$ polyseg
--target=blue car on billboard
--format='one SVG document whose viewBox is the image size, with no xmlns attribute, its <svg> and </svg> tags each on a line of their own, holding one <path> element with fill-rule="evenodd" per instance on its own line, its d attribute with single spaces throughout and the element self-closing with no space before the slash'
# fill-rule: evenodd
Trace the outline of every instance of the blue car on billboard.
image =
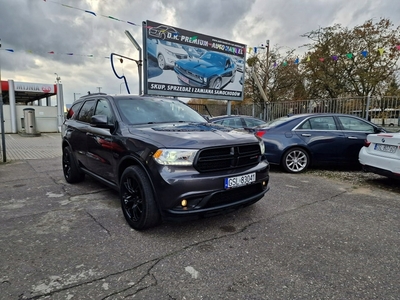
<svg viewBox="0 0 400 300">
<path fill-rule="evenodd" d="M 212 51 L 208 51 L 198 58 L 180 59 L 175 62 L 174 71 L 176 72 L 179 82 L 190 86 L 217 89 L 221 89 L 231 82 L 234 82 L 236 73 L 236 66 L 231 57 L 222 53 Z"/>
</svg>

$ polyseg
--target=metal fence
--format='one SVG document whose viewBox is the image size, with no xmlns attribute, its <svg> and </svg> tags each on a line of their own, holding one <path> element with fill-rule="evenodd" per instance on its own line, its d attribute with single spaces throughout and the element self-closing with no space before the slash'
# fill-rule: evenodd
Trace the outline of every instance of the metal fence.
<svg viewBox="0 0 400 300">
<path fill-rule="evenodd" d="M 274 102 L 266 104 L 263 108 L 261 105 L 253 104 L 248 105 L 232 103 L 231 114 L 240 115 L 247 115 L 257 117 L 269 121 L 289 114 L 312 113 L 320 112 L 331 113 L 341 113 L 355 115 L 367 119 L 376 124 L 383 126 L 400 126 L 400 97 L 350 97 L 348 98 L 304 100 L 296 101 Z M 204 115 L 218 116 L 227 114 L 227 104 L 209 104 L 205 105 L 193 104 L 189 105 Z"/>
</svg>

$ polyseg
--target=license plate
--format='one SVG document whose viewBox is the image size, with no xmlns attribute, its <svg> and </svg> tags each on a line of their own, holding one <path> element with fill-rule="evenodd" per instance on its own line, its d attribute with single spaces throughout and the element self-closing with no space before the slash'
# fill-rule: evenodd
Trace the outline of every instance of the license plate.
<svg viewBox="0 0 400 300">
<path fill-rule="evenodd" d="M 189 79 L 188 79 L 185 77 L 179 74 L 178 75 L 179 79 L 186 83 L 187 84 L 189 84 Z"/>
<path fill-rule="evenodd" d="M 376 144 L 374 148 L 374 149 L 379 151 L 391 153 L 395 153 L 397 148 L 397 146 L 389 145 L 380 144 Z"/>
<path fill-rule="evenodd" d="M 252 173 L 248 174 L 234 177 L 226 178 L 225 179 L 225 184 L 224 182 L 225 188 L 225 189 L 232 188 L 234 188 L 250 184 L 250 183 L 255 182 L 256 178 L 256 173 Z"/>
</svg>

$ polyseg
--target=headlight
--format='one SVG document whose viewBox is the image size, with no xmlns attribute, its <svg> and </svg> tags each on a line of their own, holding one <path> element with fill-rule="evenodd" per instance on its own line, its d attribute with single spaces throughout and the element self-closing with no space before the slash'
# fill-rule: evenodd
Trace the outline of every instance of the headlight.
<svg viewBox="0 0 400 300">
<path fill-rule="evenodd" d="M 164 165 L 178 165 L 185 166 L 192 165 L 196 154 L 198 150 L 176 149 L 158 149 L 153 156 L 154 158 L 159 164 Z"/>
<path fill-rule="evenodd" d="M 167 53 L 168 54 L 171 56 L 174 56 L 175 58 L 176 54 L 171 51 L 170 51 L 166 49 L 165 50 Z"/>
<path fill-rule="evenodd" d="M 262 156 L 265 152 L 265 145 L 263 141 L 264 140 L 260 140 L 259 142 L 261 153 Z"/>
</svg>

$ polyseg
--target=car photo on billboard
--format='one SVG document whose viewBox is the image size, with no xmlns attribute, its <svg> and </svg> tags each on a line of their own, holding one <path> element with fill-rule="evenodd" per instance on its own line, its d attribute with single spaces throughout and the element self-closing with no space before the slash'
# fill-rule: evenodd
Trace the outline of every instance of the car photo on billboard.
<svg viewBox="0 0 400 300">
<path fill-rule="evenodd" d="M 180 59 L 175 62 L 174 70 L 180 82 L 187 85 L 191 86 L 217 89 L 221 89 L 226 86 L 226 85 L 235 81 L 236 70 L 236 66 L 231 57 L 222 53 L 213 51 L 206 51 L 201 57 L 197 58 Z"/>
<path fill-rule="evenodd" d="M 184 59 L 188 58 L 188 54 L 181 46 L 176 43 L 165 40 L 159 39 L 148 39 L 147 47 L 149 55 L 156 60 L 159 68 L 163 70 L 169 68 L 173 68 L 176 60 L 180 59 Z"/>
<path fill-rule="evenodd" d="M 144 79 L 144 93 L 153 95 L 194 98 L 205 98 L 219 100 L 230 100 L 243 101 L 243 86 L 239 81 L 244 69 L 244 64 L 246 53 L 246 45 L 232 41 L 162 24 L 147 20 L 143 25 L 143 51 L 145 56 L 143 65 Z"/>
</svg>

